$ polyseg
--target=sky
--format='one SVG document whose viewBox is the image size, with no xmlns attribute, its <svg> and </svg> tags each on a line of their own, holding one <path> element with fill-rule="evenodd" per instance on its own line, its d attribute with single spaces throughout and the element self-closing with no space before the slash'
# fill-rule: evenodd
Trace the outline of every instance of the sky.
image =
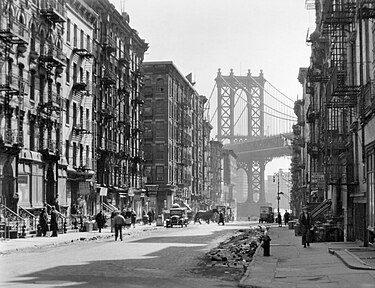
<svg viewBox="0 0 375 288">
<path fill-rule="evenodd" d="M 309 67 L 311 49 L 306 43 L 306 37 L 308 29 L 314 29 L 314 11 L 305 9 L 305 0 L 110 0 L 115 6 L 119 12 L 126 11 L 130 16 L 130 26 L 138 31 L 140 37 L 150 44 L 145 56 L 145 61 L 172 61 L 182 74 L 186 75 L 192 72 L 197 92 L 209 98 L 213 90 L 218 69 L 219 67 L 224 75 L 229 75 L 230 69 L 234 70 L 234 75 L 246 75 L 248 68 L 256 77 L 262 68 L 266 80 L 291 99 L 302 98 L 302 87 L 297 78 L 300 67 Z M 289 169 L 289 163 L 282 159 L 276 159 L 266 166 L 266 175 L 277 172 L 279 168 Z M 215 90 L 212 97 L 216 97 Z"/>
</svg>

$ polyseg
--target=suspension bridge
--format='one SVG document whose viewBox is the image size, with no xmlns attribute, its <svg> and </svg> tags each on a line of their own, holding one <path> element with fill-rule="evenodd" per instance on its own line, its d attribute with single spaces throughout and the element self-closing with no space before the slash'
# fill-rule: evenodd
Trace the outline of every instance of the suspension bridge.
<svg viewBox="0 0 375 288">
<path fill-rule="evenodd" d="M 249 69 L 246 76 L 236 76 L 231 68 L 229 75 L 223 75 L 219 68 L 215 81 L 215 85 L 209 98 L 207 110 L 207 118 L 212 124 L 217 123 L 217 140 L 224 144 L 224 148 L 232 150 L 237 154 L 238 169 L 245 171 L 247 186 L 247 199 L 242 203 L 238 203 L 237 210 L 237 217 L 242 218 L 252 215 L 259 216 L 260 206 L 269 205 L 266 201 L 265 194 L 265 165 L 273 159 L 291 155 L 289 144 L 292 137 L 292 125 L 296 123 L 297 119 L 294 113 L 294 100 L 284 94 L 264 78 L 262 69 L 258 76 L 253 76 Z M 211 111 L 215 108 L 211 117 L 208 115 Z M 212 98 L 216 91 L 217 98 Z"/>
</svg>

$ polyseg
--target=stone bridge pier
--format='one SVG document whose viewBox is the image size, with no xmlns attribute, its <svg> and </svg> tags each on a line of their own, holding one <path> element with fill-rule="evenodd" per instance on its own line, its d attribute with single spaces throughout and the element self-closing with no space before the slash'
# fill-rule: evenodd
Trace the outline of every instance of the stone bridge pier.
<svg viewBox="0 0 375 288">
<path fill-rule="evenodd" d="M 265 167 L 269 159 L 258 159 L 256 160 L 250 160 L 246 162 L 238 162 L 238 169 L 242 169 L 246 172 L 247 180 L 247 197 L 246 201 L 241 203 L 237 203 L 237 220 L 245 220 L 252 216 L 259 216 L 261 206 L 267 206 L 272 204 L 266 202 L 265 193 Z"/>
</svg>

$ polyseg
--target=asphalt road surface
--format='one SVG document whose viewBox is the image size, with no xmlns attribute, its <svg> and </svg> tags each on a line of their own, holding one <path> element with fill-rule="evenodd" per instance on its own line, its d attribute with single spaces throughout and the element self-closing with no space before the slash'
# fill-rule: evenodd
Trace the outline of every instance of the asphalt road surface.
<svg viewBox="0 0 375 288">
<path fill-rule="evenodd" d="M 204 254 L 231 235 L 240 228 L 249 227 L 249 223 L 240 222 L 219 226 L 215 224 L 191 224 L 183 228 L 173 228 L 149 231 L 130 236 L 125 236 L 123 241 L 116 241 L 109 239 L 75 243 L 61 246 L 0 256 L 0 287 L 113 287 L 129 287 L 133 288 L 152 287 L 170 288 L 185 287 L 237 287 L 241 271 L 231 268 L 216 268 L 203 262 Z"/>
</svg>

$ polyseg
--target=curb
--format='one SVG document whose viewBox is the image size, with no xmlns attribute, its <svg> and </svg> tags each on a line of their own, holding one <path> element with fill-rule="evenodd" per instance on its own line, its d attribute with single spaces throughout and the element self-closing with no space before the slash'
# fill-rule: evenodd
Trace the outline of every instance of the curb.
<svg viewBox="0 0 375 288">
<path fill-rule="evenodd" d="M 363 261 L 358 257 L 349 251 L 350 250 L 345 248 L 341 249 L 337 248 L 336 249 L 332 248 L 327 249 L 331 254 L 335 255 L 348 267 L 352 269 L 365 270 L 375 270 L 375 267 L 369 266 Z"/>
</svg>

